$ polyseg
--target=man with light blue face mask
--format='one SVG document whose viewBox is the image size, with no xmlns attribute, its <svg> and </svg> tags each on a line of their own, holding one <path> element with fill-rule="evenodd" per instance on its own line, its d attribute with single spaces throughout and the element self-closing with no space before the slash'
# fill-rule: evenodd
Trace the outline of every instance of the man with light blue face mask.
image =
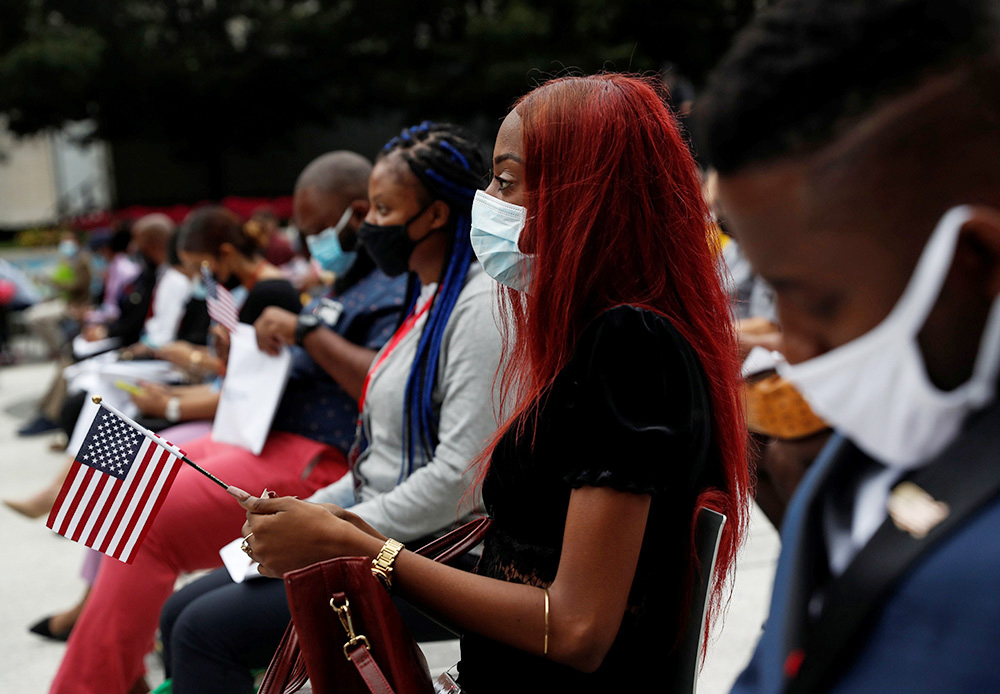
<svg viewBox="0 0 1000 694">
<path fill-rule="evenodd" d="M 787 510 L 770 614 L 752 662 L 736 684 L 735 692 L 1000 692 L 1000 672 L 994 663 L 1000 641 L 1000 544 L 1000 407 L 997 403 L 1000 330 L 1000 16 L 990 0 L 784 0 L 755 20 L 722 62 L 698 108 L 702 151 L 720 172 L 719 198 L 723 213 L 755 269 L 775 290 L 784 346 L 778 369 L 838 433 L 802 481 Z"/>
<path fill-rule="evenodd" d="M 367 190 L 352 190 L 351 180 L 363 178 L 364 166 L 347 155 L 361 156 L 346 152 L 331 152 L 315 160 L 301 174 L 296 184 L 293 202 L 293 224 L 298 232 L 302 250 L 309 262 L 309 269 L 302 283 L 307 290 L 317 285 L 344 279 L 358 258 L 356 231 L 368 208 Z M 323 171 L 341 171 L 333 178 L 324 178 Z M 364 264 L 366 270 L 374 266 Z"/>
<path fill-rule="evenodd" d="M 324 271 L 330 272 L 336 277 L 341 277 L 345 275 L 357 259 L 357 251 L 345 251 L 340 239 L 352 217 L 355 209 L 347 207 L 336 225 L 329 227 L 318 233 L 304 236 L 308 252 Z M 356 245 L 355 238 L 352 245 Z"/>
<path fill-rule="evenodd" d="M 324 371 L 347 393 L 356 396 L 378 344 L 369 346 L 352 333 L 343 332 L 348 325 L 394 324 L 402 303 L 404 284 L 381 273 L 357 241 L 357 230 L 368 211 L 368 180 L 372 166 L 366 158 L 352 152 L 336 151 L 318 157 L 304 169 L 296 183 L 293 201 L 293 221 L 302 236 L 313 261 L 334 276 L 334 283 L 322 297 L 312 302 L 298 316 L 277 307 L 268 307 L 255 323 L 260 348 L 274 354 L 284 345 L 298 345 L 302 352 L 295 351 L 301 368 L 317 372 Z M 286 416 L 279 410 L 276 421 Z"/>
</svg>

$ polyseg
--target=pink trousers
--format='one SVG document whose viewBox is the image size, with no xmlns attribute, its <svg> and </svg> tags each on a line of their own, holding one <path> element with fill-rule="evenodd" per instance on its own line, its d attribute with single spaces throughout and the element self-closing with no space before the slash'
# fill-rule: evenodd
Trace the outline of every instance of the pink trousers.
<svg viewBox="0 0 1000 694">
<path fill-rule="evenodd" d="M 185 466 L 180 471 L 131 566 L 109 559 L 104 561 L 82 613 L 73 629 L 66 651 L 50 691 L 54 694 L 125 694 L 144 672 L 143 657 L 152 650 L 160 612 L 180 573 L 221 566 L 218 549 L 240 535 L 246 512 L 226 492 L 196 471 Z M 188 457 L 228 483 L 259 495 L 265 487 L 279 494 L 305 497 L 340 478 L 348 469 L 342 452 L 294 434 L 272 432 L 260 456 L 229 445 L 212 442 L 208 436 L 184 444 Z"/>
</svg>

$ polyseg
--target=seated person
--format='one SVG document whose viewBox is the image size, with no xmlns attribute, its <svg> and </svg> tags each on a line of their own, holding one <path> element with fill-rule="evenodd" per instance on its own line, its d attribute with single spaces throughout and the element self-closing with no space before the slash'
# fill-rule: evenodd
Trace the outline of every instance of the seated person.
<svg viewBox="0 0 1000 694">
<path fill-rule="evenodd" d="M 58 355 L 67 338 L 63 328 L 64 322 L 86 309 L 90 301 L 91 271 L 89 254 L 82 249 L 75 234 L 67 231 L 62 234 L 58 246 L 59 260 L 51 273 L 37 277 L 39 285 L 46 285 L 57 291 L 55 298 L 36 303 L 24 311 L 24 319 L 30 330 L 45 342 L 51 358 Z"/>
<path fill-rule="evenodd" d="M 168 246 L 167 261 L 158 278 L 155 287 L 149 315 L 144 323 L 141 337 L 138 344 L 152 352 L 163 346 L 176 340 L 193 291 L 193 280 L 196 275 L 191 269 L 184 266 L 178 254 L 178 248 L 182 233 L 176 233 L 171 236 Z"/>
<path fill-rule="evenodd" d="M 117 315 L 112 319 L 101 316 L 89 316 L 81 332 L 84 339 L 89 342 L 115 337 L 121 345 L 131 345 L 139 341 L 143 327 L 150 311 L 157 280 L 164 270 L 168 257 L 167 251 L 170 239 L 174 233 L 174 223 L 165 215 L 156 213 L 145 216 L 136 221 L 132 228 L 132 237 L 140 268 L 139 274 L 129 283 L 123 285 L 119 299 Z M 95 318 L 105 318 L 96 322 Z"/>
<path fill-rule="evenodd" d="M 180 254 L 191 272 L 207 262 L 220 283 L 250 288 L 239 313 L 240 321 L 251 322 L 270 307 L 297 312 L 301 309 L 299 295 L 277 269 L 266 262 L 244 233 L 237 217 L 222 208 L 205 207 L 190 214 L 181 229 Z M 297 434 L 318 443 L 310 444 L 300 441 L 300 455 L 317 457 L 326 446 L 347 451 L 355 419 L 347 414 L 356 406 L 329 378 L 320 378 L 322 371 L 293 373 L 279 412 L 288 411 L 287 419 L 274 424 L 274 431 Z M 372 276 L 372 266 L 369 260 L 352 296 L 368 296 L 372 302 L 362 305 L 363 298 L 357 298 L 352 305 L 353 319 L 344 318 L 343 324 L 354 330 L 340 346 L 369 359 L 391 330 L 399 313 L 403 290 L 400 284 L 378 275 Z M 143 382 L 134 398 L 145 416 L 140 422 L 157 431 L 177 422 L 212 418 L 218 403 L 218 384 L 171 387 Z M 46 515 L 53 505 L 72 460 L 70 456 L 66 465 L 45 489 L 25 500 L 4 500 L 5 504 L 22 514 L 34 518 Z M 334 199 L 343 209 L 342 195 L 366 195 L 369 164 L 358 155 L 353 154 L 363 165 L 348 159 L 354 178 L 342 185 L 352 185 Z M 47 627 L 33 626 L 34 633 L 64 637 L 72 626 L 79 611 L 78 607 L 45 620 Z M 314 406 L 323 404 L 322 399 L 315 403 L 295 395 L 296 381 L 305 378 L 326 398 L 346 401 L 336 413 Z M 338 434 L 325 430 L 334 414 L 347 423 L 336 424 L 345 431 Z M 209 426 L 200 439 L 185 446 L 189 454 L 205 445 Z M 333 164 L 334 173 L 345 165 L 338 159 Z M 228 332 L 216 325 L 217 336 L 228 336 Z M 71 420 L 76 421 L 82 404 L 80 400 Z M 294 451 L 289 451 L 292 459 L 282 462 L 294 467 Z M 367 362 L 355 366 L 363 376 Z M 276 442 L 272 448 L 272 456 L 281 445 Z M 311 414 L 308 425 L 304 423 L 305 414 Z M 363 346 L 359 347 L 350 340 L 358 340 Z"/>
<path fill-rule="evenodd" d="M 133 237 L 133 222 L 124 220 L 112 234 L 107 246 L 97 250 L 96 254 L 104 260 L 106 264 L 103 281 L 103 292 L 99 305 L 85 314 L 84 321 L 90 323 L 109 323 L 117 318 L 120 312 L 120 302 L 127 288 L 141 272 L 141 266 L 129 253 Z"/>
<path fill-rule="evenodd" d="M 292 498 L 242 498 L 248 513 L 243 535 L 265 576 L 280 576 L 323 559 L 390 555 L 389 588 L 462 632 L 459 686 L 477 694 L 523 690 L 605 692 L 625 688 L 666 692 L 689 664 L 675 648 L 685 634 L 699 565 L 694 537 L 701 506 L 726 515 L 709 590 L 708 625 L 720 605 L 748 519 L 750 488 L 735 336 L 706 233 L 707 210 L 699 191 L 697 170 L 681 132 L 653 83 L 613 73 L 550 80 L 520 100 L 501 125 L 492 159 L 494 180 L 472 203 L 472 242 L 484 270 L 500 283 L 510 359 L 501 380 L 513 411 L 480 458 L 483 501 L 493 519 L 474 575 L 433 561 L 390 542 L 375 519 L 380 511 L 394 519 L 399 510 L 387 501 L 365 499 L 349 510 L 325 508 Z"/>
<path fill-rule="evenodd" d="M 139 339 L 144 322 L 148 315 L 159 264 L 165 260 L 168 240 L 173 231 L 173 224 L 165 215 L 153 214 L 141 218 L 112 237 L 110 246 L 115 252 L 107 273 L 104 302 L 99 310 L 87 313 L 81 335 L 89 342 L 109 337 L 117 338 L 120 344 L 131 345 Z M 39 404 L 37 416 L 18 430 L 19 436 L 32 436 L 58 429 L 67 392 L 67 385 L 62 376 L 62 368 L 73 362 L 67 357 L 61 364 Z M 131 243 L 140 253 L 139 263 L 128 257 L 122 247 L 128 248 Z"/>
<path fill-rule="evenodd" d="M 274 265 L 280 267 L 291 261 L 295 256 L 291 244 L 281 231 L 277 215 L 271 207 L 264 206 L 254 211 L 247 224 L 247 230 L 261 249 L 266 259 Z"/>
<path fill-rule="evenodd" d="M 0 365 L 14 363 L 14 357 L 7 352 L 7 339 L 9 335 L 8 318 L 12 312 L 23 312 L 42 301 L 42 297 L 37 288 L 28 276 L 20 269 L 5 259 L 0 258 Z"/>
<path fill-rule="evenodd" d="M 378 267 L 390 274 L 411 273 L 407 318 L 378 357 L 364 382 L 356 382 L 362 401 L 361 428 L 355 446 L 359 454 L 352 473 L 312 497 L 318 502 L 337 500 L 381 530 L 418 545 L 450 529 L 461 518 L 460 504 L 472 481 L 468 466 L 494 433 L 497 425 L 492 389 L 501 351 L 501 337 L 491 314 L 491 282 L 474 259 L 469 239 L 470 207 L 486 163 L 480 144 L 459 127 L 424 123 L 393 139 L 378 156 L 369 189 L 371 207 L 359 235 Z M 223 569 L 186 586 L 168 601 L 160 621 L 166 667 L 176 694 L 203 691 L 253 693 L 252 669 L 267 666 L 290 618 L 282 581 L 252 580 L 235 585 Z M 404 607 L 407 622 L 418 638 L 440 637 L 443 630 Z M 265 315 L 257 325 L 262 345 L 290 340 L 290 333 L 270 330 Z M 299 216 L 298 227 L 311 227 Z"/>
<path fill-rule="evenodd" d="M 185 466 L 179 472 L 132 564 L 104 561 L 71 638 L 51 691 L 121 694 L 130 690 L 144 675 L 143 658 L 152 648 L 161 606 L 170 595 L 179 573 L 220 566 L 219 548 L 233 538 L 245 515 L 236 503 L 194 470 Z M 228 483 L 260 489 L 267 485 L 304 497 L 340 478 L 348 470 L 346 457 L 358 412 L 352 396 L 325 370 L 310 368 L 304 377 L 327 401 L 326 406 L 297 396 L 299 371 L 295 369 L 277 411 L 288 415 L 275 419 L 260 456 L 204 437 L 185 443 L 184 448 L 190 458 Z M 388 339 L 399 317 L 387 307 L 402 307 L 404 283 L 372 270 L 336 297 L 342 309 L 328 328 L 316 328 L 304 337 L 305 350 L 298 350 L 294 360 L 355 365 L 359 372 L 353 380 L 359 384 L 378 348 Z M 189 222 L 204 220 L 205 234 L 190 231 L 181 244 L 182 258 L 198 266 L 206 261 L 221 284 L 237 276 L 251 287 L 240 318 L 256 317 L 268 304 L 267 298 L 287 295 L 287 281 L 272 276 L 231 216 L 210 209 L 196 211 Z M 348 206 L 360 206 L 347 225 L 355 230 L 367 208 L 365 194 L 370 167 L 361 156 L 344 152 L 331 163 L 326 177 L 341 182 L 336 197 L 336 220 Z M 284 308 L 299 311 L 298 296 Z"/>
</svg>

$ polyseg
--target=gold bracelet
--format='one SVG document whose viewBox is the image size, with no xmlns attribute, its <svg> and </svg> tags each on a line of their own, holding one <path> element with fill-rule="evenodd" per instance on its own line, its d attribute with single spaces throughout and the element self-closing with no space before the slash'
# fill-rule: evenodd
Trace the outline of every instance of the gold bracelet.
<svg viewBox="0 0 1000 694">
<path fill-rule="evenodd" d="M 404 548 L 403 544 L 389 537 L 385 542 L 377 555 L 372 561 L 371 573 L 382 582 L 387 591 L 391 592 L 392 586 L 392 580 L 393 564 L 397 556 Z"/>
<path fill-rule="evenodd" d="M 543 656 L 547 656 L 548 651 L 549 633 L 549 626 L 550 604 L 549 592 L 547 588 L 544 589 L 544 633 Z"/>
</svg>

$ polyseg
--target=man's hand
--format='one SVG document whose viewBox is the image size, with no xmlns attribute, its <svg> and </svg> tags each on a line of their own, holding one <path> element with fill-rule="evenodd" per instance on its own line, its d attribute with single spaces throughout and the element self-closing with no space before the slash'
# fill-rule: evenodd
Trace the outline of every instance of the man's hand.
<svg viewBox="0 0 1000 694">
<path fill-rule="evenodd" d="M 276 306 L 268 306 L 254 324 L 259 348 L 266 353 L 273 355 L 279 354 L 283 346 L 293 344 L 298 315 Z"/>
</svg>

